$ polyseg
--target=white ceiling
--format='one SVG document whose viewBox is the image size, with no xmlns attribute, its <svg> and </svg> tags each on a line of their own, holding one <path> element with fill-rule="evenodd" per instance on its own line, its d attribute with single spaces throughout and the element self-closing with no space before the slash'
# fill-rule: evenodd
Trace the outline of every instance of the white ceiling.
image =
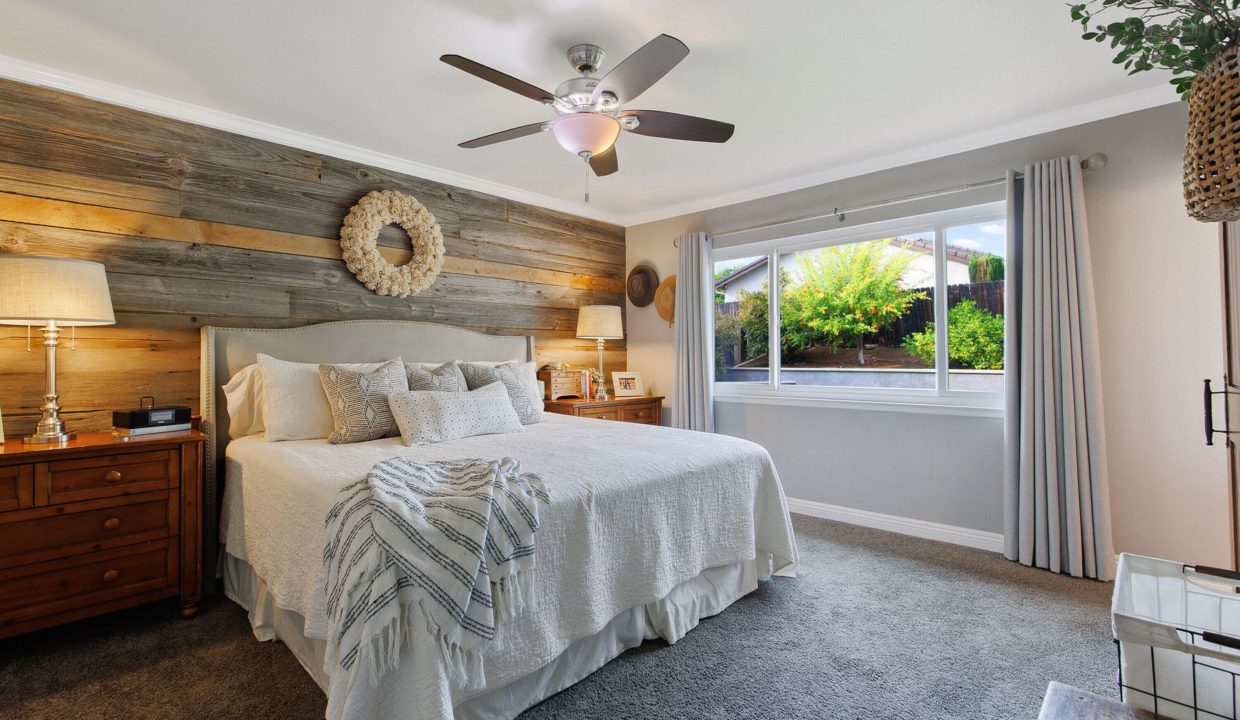
<svg viewBox="0 0 1240 720">
<path fill-rule="evenodd" d="M 627 224 L 738 201 L 1175 100 L 1162 75 L 1127 76 L 1111 63 L 1107 47 L 1081 41 L 1061 0 L 677 0 L 541 0 L 533 2 L 490 0 L 106 0 L 0 0 L 0 75 L 39 81 L 117 102 L 347 155 L 523 200 Z M 573 74 L 562 53 L 572 43 L 593 42 L 608 51 L 604 72 L 661 31 L 676 36 L 692 49 L 685 61 L 629 107 L 667 110 L 733 122 L 738 131 L 724 146 L 626 135 L 619 140 L 620 173 L 591 181 L 592 204 L 581 204 L 585 168 L 547 133 L 472 151 L 455 146 L 462 140 L 551 117 L 551 110 L 438 62 L 442 53 L 458 53 L 550 90 Z"/>
</svg>

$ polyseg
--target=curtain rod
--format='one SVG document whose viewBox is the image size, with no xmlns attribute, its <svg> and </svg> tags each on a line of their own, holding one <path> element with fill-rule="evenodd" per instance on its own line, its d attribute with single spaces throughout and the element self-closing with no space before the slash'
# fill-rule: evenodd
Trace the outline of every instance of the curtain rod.
<svg viewBox="0 0 1240 720">
<path fill-rule="evenodd" d="M 847 213 L 864 211 L 922 200 L 997 186 L 1006 184 L 1006 178 L 998 178 L 970 183 L 843 208 L 833 208 L 831 212 L 813 214 L 772 222 L 737 228 L 710 234 L 713 239 L 750 232 L 756 230 L 773 228 L 812 220 L 835 217 L 843 221 Z M 1099 170 L 1107 166 L 1108 158 L 1104 153 L 1093 153 L 1080 162 L 1082 168 L 1086 170 Z M 1023 173 L 1017 173 L 1017 177 L 1021 177 Z"/>
</svg>

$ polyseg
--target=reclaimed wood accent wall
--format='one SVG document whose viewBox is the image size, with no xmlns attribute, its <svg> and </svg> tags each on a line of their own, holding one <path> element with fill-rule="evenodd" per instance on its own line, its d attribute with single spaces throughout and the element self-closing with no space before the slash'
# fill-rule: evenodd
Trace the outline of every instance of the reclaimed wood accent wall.
<svg viewBox="0 0 1240 720">
<path fill-rule="evenodd" d="M 153 394 L 159 403 L 199 406 L 199 328 L 204 325 L 286 327 L 336 320 L 374 318 L 422 320 L 478 329 L 493 334 L 534 334 L 540 361 L 561 360 L 583 368 L 596 362 L 593 341 L 575 339 L 576 309 L 583 304 L 624 304 L 624 228 L 25 84 L 0 80 L 0 253 L 74 257 L 105 263 L 118 325 L 79 329 L 74 352 L 62 343 L 58 379 L 67 421 L 78 431 L 108 429 L 111 410 L 136 407 L 140 396 Z M 377 188 L 409 192 L 434 213 L 442 227 L 447 255 L 442 273 L 427 291 L 405 300 L 375 295 L 358 282 L 340 260 L 338 232 L 346 212 L 362 195 Z M 30 353 L 24 327 L 0 326 L 0 408 L 8 436 L 30 433 L 38 416 L 45 373 L 37 327 Z M 394 225 L 379 237 L 383 253 L 397 265 L 408 260 L 409 239 Z M 608 370 L 624 370 L 627 357 L 623 342 L 608 342 Z"/>
</svg>

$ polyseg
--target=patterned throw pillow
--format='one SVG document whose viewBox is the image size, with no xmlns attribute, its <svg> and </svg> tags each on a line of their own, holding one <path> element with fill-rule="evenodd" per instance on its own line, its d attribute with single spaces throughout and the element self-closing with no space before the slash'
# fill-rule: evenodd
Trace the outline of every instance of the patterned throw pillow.
<svg viewBox="0 0 1240 720">
<path fill-rule="evenodd" d="M 469 389 L 465 378 L 458 364 L 454 361 L 429 369 L 424 369 L 414 364 L 406 363 L 406 368 L 409 390 L 414 391 L 428 391 L 465 392 Z"/>
<path fill-rule="evenodd" d="M 406 446 L 423 445 L 479 435 L 520 432 L 524 429 L 502 383 L 495 383 L 467 392 L 416 391 L 398 392 L 390 395 L 388 400 Z"/>
<path fill-rule="evenodd" d="M 466 362 L 459 365 L 470 390 L 474 390 L 496 382 L 502 383 L 509 395 L 513 406 L 523 424 L 531 424 L 541 422 L 543 413 L 543 403 L 536 393 L 532 397 L 517 371 L 519 363 L 506 363 L 495 366 L 478 363 Z"/>
<path fill-rule="evenodd" d="M 396 435 L 398 431 L 387 400 L 389 393 L 408 391 L 404 364 L 399 361 L 391 361 L 370 372 L 351 370 L 339 365 L 319 365 L 320 380 L 329 402 L 335 428 L 328 439 L 333 444 L 362 442 Z"/>
</svg>

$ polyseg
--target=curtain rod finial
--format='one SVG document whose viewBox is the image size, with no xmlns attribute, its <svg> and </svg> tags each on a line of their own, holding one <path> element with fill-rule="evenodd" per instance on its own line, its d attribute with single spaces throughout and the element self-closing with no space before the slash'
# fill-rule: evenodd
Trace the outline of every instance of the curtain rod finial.
<svg viewBox="0 0 1240 720">
<path fill-rule="evenodd" d="M 1107 166 L 1109 159 L 1104 153 L 1093 153 L 1085 158 L 1081 163 L 1082 168 L 1086 170 L 1101 170 Z"/>
</svg>

